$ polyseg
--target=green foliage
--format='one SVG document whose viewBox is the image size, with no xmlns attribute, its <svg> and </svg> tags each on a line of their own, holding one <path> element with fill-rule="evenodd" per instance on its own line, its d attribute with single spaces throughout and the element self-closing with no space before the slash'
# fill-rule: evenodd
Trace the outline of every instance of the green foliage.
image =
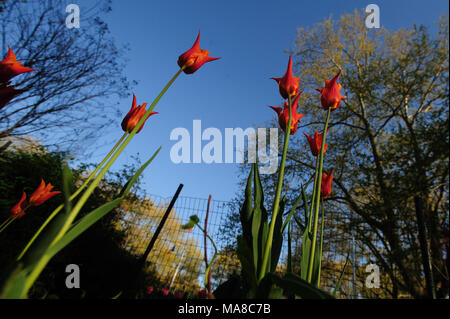
<svg viewBox="0 0 450 319">
<path fill-rule="evenodd" d="M 300 298 L 333 298 L 313 286 L 317 284 L 318 267 L 321 253 L 317 248 L 314 269 L 315 278 L 311 284 L 289 272 L 285 277 L 281 278 L 275 274 L 280 255 L 284 232 L 300 200 L 300 195 L 283 221 L 285 206 L 285 197 L 281 198 L 280 210 L 275 223 L 274 235 L 270 253 L 271 258 L 270 267 L 261 275 L 262 252 L 267 240 L 268 220 L 267 213 L 264 207 L 263 191 L 258 172 L 257 164 L 253 164 L 247 182 L 245 193 L 245 200 L 240 212 L 243 234 L 237 237 L 237 254 L 241 264 L 242 272 L 240 278 L 235 276 L 217 288 L 214 294 L 216 298 L 229 298 L 233 296 L 244 296 L 248 298 L 270 298 L 279 299 L 291 294 Z M 309 240 L 305 243 L 310 243 L 311 232 L 305 231 L 305 235 Z M 309 255 L 305 254 L 304 260 L 309 261 Z M 304 244 L 305 250 L 311 247 Z"/>
<path fill-rule="evenodd" d="M 121 217 L 123 211 L 119 208 L 115 208 L 80 236 L 72 241 L 69 247 L 58 253 L 47 266 L 30 292 L 29 297 L 36 298 L 53 295 L 63 298 L 81 298 L 82 292 L 78 290 L 70 290 L 65 287 L 65 266 L 73 263 L 79 265 L 82 273 L 82 286 L 86 298 L 110 298 L 118 293 L 120 289 L 127 286 L 129 281 L 133 279 L 141 270 L 135 267 L 138 258 L 124 250 L 123 245 L 125 234 L 114 226 Z M 65 153 L 47 152 L 41 148 L 36 151 L 28 151 L 18 150 L 3 152 L 0 161 L 0 186 L 2 191 L 0 199 L 0 216 L 2 220 L 8 217 L 9 210 L 16 202 L 15 198 L 23 189 L 30 195 L 38 185 L 42 176 L 46 176 L 46 181 L 51 182 L 57 190 L 63 190 L 61 169 L 57 169 L 64 163 Z M 49 213 L 61 203 L 63 195 L 58 195 L 41 206 L 30 209 L 23 218 L 16 220 L 10 227 L 0 234 L 0 252 L 2 259 L 0 266 L 0 272 L 3 282 L 11 270 L 8 266 L 14 264 L 14 260 L 33 234 L 47 217 Z M 73 239 L 81 222 L 93 221 L 88 213 L 97 207 L 107 204 L 112 199 L 121 195 L 121 185 L 131 178 L 130 172 L 135 171 L 130 165 L 119 172 L 111 173 L 89 199 L 76 221 L 75 225 L 67 235 Z M 70 169 L 76 185 L 84 178 L 85 174 L 83 169 Z M 130 193 L 127 198 L 130 202 L 139 200 L 134 193 Z M 143 281 L 137 289 L 143 290 Z M 16 277 L 20 281 L 24 277 Z"/>
</svg>

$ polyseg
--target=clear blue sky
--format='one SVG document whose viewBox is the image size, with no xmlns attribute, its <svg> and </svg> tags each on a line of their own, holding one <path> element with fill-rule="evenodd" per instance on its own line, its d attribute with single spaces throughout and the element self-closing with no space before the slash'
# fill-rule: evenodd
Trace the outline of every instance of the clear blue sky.
<svg viewBox="0 0 450 319">
<path fill-rule="evenodd" d="M 107 17 L 107 21 L 118 45 L 128 43 L 131 49 L 125 73 L 130 80 L 138 80 L 138 85 L 133 88 L 139 103 L 146 102 L 150 103 L 174 73 L 178 70 L 177 61 L 179 55 L 191 47 L 200 29 L 201 31 L 200 48 L 209 50 L 211 55 L 222 59 L 204 65 L 201 69 L 191 75 L 182 74 L 155 108 L 160 114 L 150 118 L 142 132 L 137 135 L 113 167 L 119 167 L 137 152 L 143 163 L 161 145 L 162 151 L 144 174 L 144 185 L 148 193 L 169 196 L 174 193 L 179 183 L 185 184 L 181 195 L 206 198 L 210 194 L 217 200 L 230 200 L 238 190 L 237 183 L 238 164 L 173 164 L 168 153 L 176 141 L 169 141 L 170 132 L 177 127 L 185 127 L 192 133 L 192 120 L 201 119 L 203 128 L 216 127 L 224 133 L 225 128 L 245 128 L 261 124 L 273 118 L 275 113 L 266 106 L 278 105 L 282 102 L 276 83 L 268 78 L 283 76 L 289 58 L 284 50 L 291 49 L 296 38 L 296 28 L 310 26 L 323 20 L 331 14 L 336 17 L 375 2 L 380 8 L 381 24 L 390 30 L 408 26 L 414 23 L 432 26 L 441 14 L 448 12 L 448 2 L 443 0 L 417 1 L 327 1 L 323 0 L 305 1 L 295 0 L 261 1 L 205 1 L 115 0 L 112 6 L 112 11 Z M 108 147 L 100 147 L 89 160 L 99 162 L 108 151 Z M 128 112 L 131 102 L 131 98 L 119 102 L 124 116 Z M 104 140 L 112 141 L 122 135 L 119 121 L 117 134 L 104 136 Z"/>
</svg>

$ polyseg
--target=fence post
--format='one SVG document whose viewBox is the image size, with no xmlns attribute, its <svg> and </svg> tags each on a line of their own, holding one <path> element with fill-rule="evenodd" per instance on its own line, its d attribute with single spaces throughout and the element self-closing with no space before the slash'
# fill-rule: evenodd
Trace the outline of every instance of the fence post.
<svg viewBox="0 0 450 319">
<path fill-rule="evenodd" d="M 184 184 L 180 184 L 167 209 L 163 217 L 154 234 L 145 252 L 141 258 L 141 265 L 144 266 L 146 260 L 156 241 L 174 205 Z"/>
</svg>

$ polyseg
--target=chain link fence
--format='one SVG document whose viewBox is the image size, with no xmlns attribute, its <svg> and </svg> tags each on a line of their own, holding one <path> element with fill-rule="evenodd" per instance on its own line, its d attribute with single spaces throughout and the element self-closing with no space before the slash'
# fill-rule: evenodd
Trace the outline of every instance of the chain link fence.
<svg viewBox="0 0 450 319">
<path fill-rule="evenodd" d="M 239 274 L 241 265 L 234 251 L 234 242 L 226 239 L 223 233 L 224 225 L 230 222 L 229 218 L 234 207 L 231 202 L 214 200 L 210 201 L 207 225 L 205 223 L 209 199 L 179 196 L 157 239 L 153 248 L 147 259 L 147 264 L 164 286 L 174 290 L 194 292 L 203 288 L 206 265 L 204 255 L 210 262 L 214 254 L 214 248 L 209 239 L 205 239 L 203 232 L 197 227 L 190 231 L 183 230 L 181 226 L 187 223 L 191 215 L 197 215 L 200 220 L 199 224 L 202 228 L 206 228 L 209 236 L 214 240 L 218 251 L 218 255 L 211 269 L 211 281 L 213 289 L 228 279 L 231 274 Z M 323 249 L 321 287 L 331 293 L 337 282 L 347 260 L 347 264 L 338 295 L 341 298 L 357 298 L 363 288 L 360 268 L 357 263 L 362 260 L 362 256 L 358 256 L 359 249 L 357 245 L 343 228 L 335 226 L 348 223 L 338 214 L 329 213 L 325 220 L 325 237 Z M 145 205 L 132 206 L 127 208 L 122 221 L 122 226 L 127 233 L 126 248 L 138 256 L 143 254 L 162 218 L 168 206 L 171 199 L 151 194 L 145 201 Z M 301 247 L 301 235 L 292 231 L 292 252 L 294 271 L 298 269 Z M 283 246 L 277 271 L 281 273 L 285 272 L 287 259 L 287 237 L 283 242 Z"/>
</svg>

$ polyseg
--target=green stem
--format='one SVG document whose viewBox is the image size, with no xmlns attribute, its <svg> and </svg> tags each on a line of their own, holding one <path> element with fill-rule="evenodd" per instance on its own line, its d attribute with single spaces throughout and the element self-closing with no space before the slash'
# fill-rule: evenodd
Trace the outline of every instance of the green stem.
<svg viewBox="0 0 450 319">
<path fill-rule="evenodd" d="M 288 124 L 285 131 L 285 135 L 283 151 L 281 163 L 277 186 L 276 193 L 273 205 L 273 210 L 271 222 L 263 256 L 261 270 L 258 280 L 261 281 L 265 274 L 268 262 L 270 250 L 272 245 L 274 229 L 279 208 L 280 199 L 283 181 L 284 175 L 285 163 L 287 155 L 292 119 L 292 103 L 291 96 L 289 96 L 288 101 L 289 113 L 289 117 Z"/>
<path fill-rule="evenodd" d="M 150 115 L 151 112 L 156 105 L 167 90 L 183 70 L 183 68 L 181 68 L 166 85 L 152 103 L 145 114 L 130 133 L 126 139 L 103 168 L 86 190 L 71 211 L 64 224 L 49 246 L 52 247 L 55 243 L 61 239 L 70 227 L 73 221 L 82 207 L 99 183 L 100 181 L 136 133 Z M 28 276 L 24 291 L 27 292 L 52 257 L 44 253 L 44 255 L 35 266 L 29 276 Z"/>
<path fill-rule="evenodd" d="M 323 133 L 323 137 L 321 147 L 319 165 L 319 169 L 317 179 L 316 193 L 315 197 L 314 212 L 314 225 L 312 242 L 311 247 L 310 258 L 308 266 L 307 280 L 310 284 L 312 279 L 312 274 L 314 261 L 317 237 L 318 227 L 318 217 L 320 196 L 321 184 L 322 177 L 324 148 L 327 133 L 329 118 L 330 118 L 331 108 L 328 108 L 327 116 Z"/>
<path fill-rule="evenodd" d="M 309 218 L 308 222 L 309 222 L 308 228 L 308 232 L 311 232 L 312 216 L 314 205 L 316 193 L 317 185 L 317 180 L 319 164 L 319 156 L 317 156 L 316 159 L 316 163 L 314 179 L 313 196 L 311 202 L 311 204 Z"/>
<path fill-rule="evenodd" d="M 9 217 L 6 221 L 6 222 L 3 223 L 1 228 L 0 229 L 0 233 L 6 229 L 9 225 L 10 224 L 16 219 L 19 214 L 18 214 L 13 217 Z"/>
<path fill-rule="evenodd" d="M 10 216 L 0 225 L 0 229 L 2 229 L 5 224 L 9 224 L 10 220 L 12 217 Z"/>
<path fill-rule="evenodd" d="M 197 224 L 195 225 L 203 232 L 213 245 L 215 252 L 212 258 L 205 271 L 205 285 L 206 287 L 209 283 L 209 280 L 208 275 L 212 266 L 213 262 L 214 262 L 216 257 L 218 253 L 217 247 L 212 239 L 202 227 Z M 206 246 L 206 243 L 205 244 Z"/>
<path fill-rule="evenodd" d="M 126 136 L 127 132 L 126 131 L 122 137 L 119 140 L 98 166 L 95 169 L 78 189 L 75 193 L 70 196 L 69 201 L 72 201 L 86 186 L 104 164 L 109 157 L 110 157 Z M 65 204 L 61 204 L 55 209 L 45 221 L 27 244 L 20 254 L 16 260 L 18 261 L 22 258 L 29 248 L 44 229 L 57 214 L 61 211 Z"/>
<path fill-rule="evenodd" d="M 321 232 L 320 239 L 319 258 L 320 256 L 319 262 L 318 273 L 317 288 L 319 288 L 320 284 L 321 266 L 322 257 L 323 245 L 324 224 L 324 211 L 323 198 L 321 198 L 321 208 L 322 212 L 321 217 Z"/>
</svg>

